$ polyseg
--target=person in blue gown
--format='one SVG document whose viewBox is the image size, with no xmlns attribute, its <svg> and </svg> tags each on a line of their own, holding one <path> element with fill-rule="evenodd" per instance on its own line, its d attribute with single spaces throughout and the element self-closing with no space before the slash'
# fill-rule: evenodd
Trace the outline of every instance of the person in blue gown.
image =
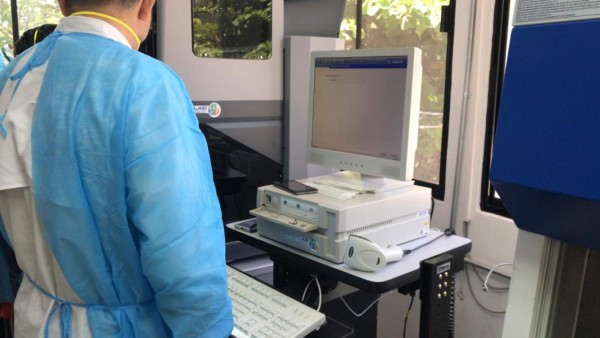
<svg viewBox="0 0 600 338">
<path fill-rule="evenodd" d="M 0 233 L 13 250 L 24 277 L 15 301 L 15 337 L 227 337 L 233 328 L 230 298 L 227 292 L 224 231 L 206 143 L 198 127 L 191 100 L 180 78 L 164 64 L 136 51 L 148 32 L 154 0 L 58 0 L 65 17 L 52 34 L 14 59 L 0 74 Z"/>
</svg>

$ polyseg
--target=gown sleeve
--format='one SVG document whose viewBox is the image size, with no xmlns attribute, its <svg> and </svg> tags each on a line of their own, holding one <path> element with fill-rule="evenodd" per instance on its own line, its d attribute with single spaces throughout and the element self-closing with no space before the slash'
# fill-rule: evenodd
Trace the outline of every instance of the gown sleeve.
<svg viewBox="0 0 600 338">
<path fill-rule="evenodd" d="M 126 118 L 125 137 L 125 182 L 128 217 L 139 238 L 139 248 L 143 271 L 152 286 L 160 313 L 175 337 L 227 337 L 231 331 L 233 324 L 230 301 L 227 290 L 227 279 L 225 267 L 225 240 L 220 208 L 213 181 L 210 160 L 205 139 L 199 129 L 190 99 L 181 81 L 168 81 L 169 75 L 165 80 L 147 89 L 143 99 L 132 102 Z"/>
</svg>

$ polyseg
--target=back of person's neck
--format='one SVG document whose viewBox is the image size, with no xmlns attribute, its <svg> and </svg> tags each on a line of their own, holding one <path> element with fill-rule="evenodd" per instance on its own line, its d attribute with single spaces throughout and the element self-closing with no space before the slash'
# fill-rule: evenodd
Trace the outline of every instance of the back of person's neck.
<svg viewBox="0 0 600 338">
<path fill-rule="evenodd" d="M 138 49 L 141 43 L 138 35 L 131 25 L 133 13 L 126 11 L 119 12 L 106 9 L 101 9 L 97 10 L 84 10 L 71 12 L 68 16 L 87 16 L 104 21 L 119 30 L 127 40 L 130 46 L 135 49 Z"/>
</svg>

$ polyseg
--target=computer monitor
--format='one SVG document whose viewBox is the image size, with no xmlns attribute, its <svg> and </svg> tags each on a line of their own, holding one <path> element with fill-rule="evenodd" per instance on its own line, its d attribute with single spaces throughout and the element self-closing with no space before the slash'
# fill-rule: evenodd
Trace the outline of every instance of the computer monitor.
<svg viewBox="0 0 600 338">
<path fill-rule="evenodd" d="M 334 51 L 316 51 L 311 54 L 311 74 L 309 96 L 309 136 L 308 153 L 309 163 L 335 168 L 356 173 L 353 177 L 369 183 L 385 184 L 394 181 L 408 181 L 413 179 L 414 159 L 417 143 L 421 80 L 421 51 L 416 48 L 398 48 L 396 49 L 369 49 Z"/>
</svg>

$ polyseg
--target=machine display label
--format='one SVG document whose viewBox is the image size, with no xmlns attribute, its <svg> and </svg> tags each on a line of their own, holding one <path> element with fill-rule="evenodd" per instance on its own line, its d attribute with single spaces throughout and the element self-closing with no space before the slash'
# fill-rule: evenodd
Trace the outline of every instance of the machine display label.
<svg viewBox="0 0 600 338">
<path fill-rule="evenodd" d="M 447 263 L 442 264 L 437 267 L 437 274 L 439 274 L 450 270 L 451 266 L 450 262 L 445 262 Z"/>
<path fill-rule="evenodd" d="M 317 251 L 318 249 L 318 245 L 316 241 L 316 240 L 307 238 L 296 234 L 286 232 L 286 233 L 283 234 L 284 239 L 287 241 L 300 246 L 303 247 L 307 247 L 311 250 L 313 251 Z"/>
<path fill-rule="evenodd" d="M 569 21 L 584 20 L 600 18 L 600 0 L 580 0 L 562 1 L 540 0 L 519 0 L 516 6 L 516 14 L 514 17 L 514 26 L 527 25 L 542 23 L 562 22 Z"/>
<path fill-rule="evenodd" d="M 300 236 L 296 234 L 288 233 L 284 233 L 284 238 L 290 242 L 304 246 L 308 246 L 308 239 L 302 236 Z"/>
</svg>

